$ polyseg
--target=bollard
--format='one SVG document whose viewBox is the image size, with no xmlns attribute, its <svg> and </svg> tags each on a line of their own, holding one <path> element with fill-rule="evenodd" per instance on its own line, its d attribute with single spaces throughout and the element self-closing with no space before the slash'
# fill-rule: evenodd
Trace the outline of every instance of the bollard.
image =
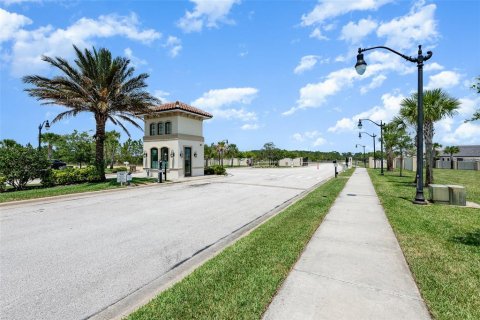
<svg viewBox="0 0 480 320">
<path fill-rule="evenodd" d="M 160 169 L 159 168 L 157 180 L 158 183 L 162 183 L 162 170 Z"/>
<path fill-rule="evenodd" d="M 336 160 L 333 161 L 335 172 L 335 178 L 337 178 L 338 173 L 337 169 L 337 165 L 338 165 Z"/>
</svg>

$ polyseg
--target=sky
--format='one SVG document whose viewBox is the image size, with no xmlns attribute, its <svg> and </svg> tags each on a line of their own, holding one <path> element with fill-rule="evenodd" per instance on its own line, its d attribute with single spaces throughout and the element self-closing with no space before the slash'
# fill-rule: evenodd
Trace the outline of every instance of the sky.
<svg viewBox="0 0 480 320">
<path fill-rule="evenodd" d="M 42 55 L 63 57 L 73 62 L 74 54 L 72 43 L 81 48 L 107 48 L 116 56 L 128 56 L 137 73 L 148 73 L 148 91 L 165 102 L 178 100 L 212 113 L 214 118 L 204 122 L 204 137 L 207 144 L 227 139 L 241 150 L 261 149 L 266 142 L 272 142 L 279 148 L 291 150 L 358 152 L 356 144 L 365 144 L 367 152 L 373 150 L 373 140 L 366 135 L 360 140 L 358 136 L 357 122 L 359 118 L 388 122 L 399 112 L 401 100 L 417 90 L 417 66 L 385 50 L 365 51 L 364 58 L 368 65 L 364 75 L 358 75 L 354 68 L 358 47 L 387 46 L 409 56 L 416 56 L 419 44 L 426 51 L 433 51 L 433 56 L 424 66 L 424 88 L 441 88 L 461 102 L 458 114 L 435 124 L 434 141 L 446 146 L 453 145 L 480 144 L 480 121 L 464 123 L 480 105 L 480 95 L 470 88 L 480 73 L 480 1 L 408 1 L 374 0 L 336 1 L 332 0 L 306 1 L 191 0 L 187 1 L 64 1 L 0 0 L 0 139 L 14 139 L 23 144 L 37 144 L 39 124 L 66 109 L 59 106 L 43 105 L 26 94 L 22 76 L 35 74 L 51 77 L 57 72 L 41 59 Z M 74 130 L 94 132 L 95 124 L 92 114 L 85 113 L 51 125 L 50 132 L 61 134 L 70 133 Z M 363 131 L 379 135 L 379 127 L 365 121 Z M 129 126 L 132 139 L 141 139 L 145 133 L 141 130 Z M 110 123 L 106 130 L 122 130 Z M 122 140 L 129 138 L 122 132 Z"/>
</svg>

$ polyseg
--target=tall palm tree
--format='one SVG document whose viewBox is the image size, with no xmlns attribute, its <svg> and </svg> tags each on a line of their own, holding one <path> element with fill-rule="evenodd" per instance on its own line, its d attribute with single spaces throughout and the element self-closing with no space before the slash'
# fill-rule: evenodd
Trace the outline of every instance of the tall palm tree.
<svg viewBox="0 0 480 320">
<path fill-rule="evenodd" d="M 95 160 L 99 180 L 105 180 L 104 147 L 106 122 L 110 120 L 113 124 L 118 125 L 130 136 L 129 132 L 122 122 L 127 122 L 140 129 L 140 125 L 133 120 L 140 114 L 150 113 L 150 107 L 158 103 L 157 99 L 144 90 L 148 85 L 144 82 L 149 76 L 146 72 L 134 77 L 134 68 L 129 66 L 130 60 L 122 57 L 112 58 L 111 52 L 107 49 L 103 48 L 91 51 L 86 48 L 83 52 L 74 45 L 76 55 L 75 66 L 60 57 L 53 58 L 43 55 L 42 60 L 59 70 L 62 74 L 49 79 L 38 75 L 25 76 L 22 81 L 35 87 L 25 89 L 29 95 L 43 101 L 43 104 L 53 104 L 63 106 L 70 109 L 59 114 L 53 119 L 53 123 L 69 117 L 75 116 L 82 112 L 89 112 L 93 114 L 96 124 L 95 141 L 96 145 Z"/>
<path fill-rule="evenodd" d="M 450 155 L 450 165 L 452 170 L 454 168 L 453 163 L 453 154 L 459 153 L 460 151 L 459 147 L 457 146 L 447 146 L 444 150 L 444 152 Z"/>
<path fill-rule="evenodd" d="M 440 88 L 429 90 L 424 91 L 423 99 L 424 105 L 424 134 L 426 158 L 426 185 L 433 183 L 433 149 L 434 123 L 446 117 L 451 117 L 456 114 L 460 103 L 457 99 L 450 96 Z M 400 114 L 408 123 L 414 125 L 417 120 L 417 93 L 413 93 L 411 97 L 406 98 L 402 100 Z"/>
<path fill-rule="evenodd" d="M 43 133 L 41 137 L 41 141 L 47 143 L 48 156 L 48 160 L 50 160 L 52 159 L 53 147 L 58 145 L 58 144 L 62 139 L 63 138 L 61 135 L 49 132 L 47 133 Z"/>
</svg>

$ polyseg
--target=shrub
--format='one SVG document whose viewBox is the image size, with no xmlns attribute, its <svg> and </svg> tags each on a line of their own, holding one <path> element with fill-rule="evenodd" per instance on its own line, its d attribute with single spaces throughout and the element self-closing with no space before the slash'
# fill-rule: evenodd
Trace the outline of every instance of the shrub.
<svg viewBox="0 0 480 320">
<path fill-rule="evenodd" d="M 226 169 L 223 167 L 219 165 L 216 165 L 212 166 L 212 167 L 214 171 L 214 174 L 219 175 L 225 175 L 226 173 Z"/>
<path fill-rule="evenodd" d="M 0 175 L 3 175 L 11 186 L 17 190 L 23 189 L 29 181 L 40 177 L 43 171 L 49 167 L 49 163 L 46 156 L 46 153 L 33 147 L 29 144 L 25 147 L 18 144 L 2 144 L 0 148 Z"/>
<path fill-rule="evenodd" d="M 52 169 L 48 168 L 48 169 L 43 170 L 40 177 L 42 186 L 47 187 L 51 187 L 55 184 L 53 176 Z"/>
<path fill-rule="evenodd" d="M 116 167 L 118 168 L 113 168 L 112 171 L 112 173 L 116 173 L 120 171 L 128 171 L 130 170 L 126 167 Z"/>
<path fill-rule="evenodd" d="M 92 182 L 97 180 L 98 175 L 95 166 L 89 166 L 84 168 L 69 168 L 62 170 L 58 170 L 52 171 L 53 182 L 57 185 L 64 185 L 85 182 Z"/>
<path fill-rule="evenodd" d="M 0 175 L 0 192 L 4 192 L 6 188 L 6 182 L 7 180 L 5 176 Z"/>
</svg>

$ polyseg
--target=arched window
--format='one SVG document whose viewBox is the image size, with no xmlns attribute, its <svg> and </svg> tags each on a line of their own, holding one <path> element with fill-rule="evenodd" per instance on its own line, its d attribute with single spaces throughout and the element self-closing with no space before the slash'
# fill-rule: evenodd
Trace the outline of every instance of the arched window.
<svg viewBox="0 0 480 320">
<path fill-rule="evenodd" d="M 151 148 L 150 152 L 151 156 L 151 166 L 149 166 L 153 169 L 157 169 L 159 168 L 158 163 L 158 149 L 156 148 Z"/>
<path fill-rule="evenodd" d="M 150 136 L 152 136 L 156 135 L 156 125 L 155 123 L 151 123 L 150 126 Z"/>
<path fill-rule="evenodd" d="M 167 122 L 165 122 L 165 134 L 171 134 L 171 122 L 169 121 Z"/>
<path fill-rule="evenodd" d="M 159 135 L 163 135 L 164 131 L 164 126 L 163 122 L 159 122 L 157 126 L 158 126 L 158 130 L 157 131 Z"/>
</svg>

